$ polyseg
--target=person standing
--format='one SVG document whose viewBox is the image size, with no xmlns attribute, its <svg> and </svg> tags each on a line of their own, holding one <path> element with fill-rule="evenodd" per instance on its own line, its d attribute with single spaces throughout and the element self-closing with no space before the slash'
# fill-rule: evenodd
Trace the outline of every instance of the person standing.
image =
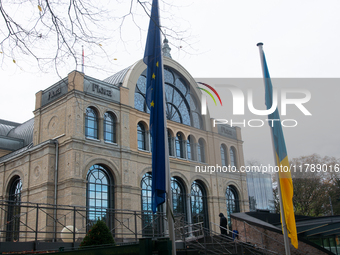
<svg viewBox="0 0 340 255">
<path fill-rule="evenodd" d="M 227 220 L 225 216 L 224 217 L 223 213 L 221 213 L 219 214 L 220 220 L 220 230 L 222 235 L 227 235 Z"/>
</svg>

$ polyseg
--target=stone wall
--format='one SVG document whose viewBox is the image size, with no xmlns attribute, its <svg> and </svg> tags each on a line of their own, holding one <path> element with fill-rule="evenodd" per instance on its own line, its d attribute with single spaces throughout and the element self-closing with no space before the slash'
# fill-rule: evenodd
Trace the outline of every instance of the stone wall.
<svg viewBox="0 0 340 255">
<path fill-rule="evenodd" d="M 283 237 L 282 232 L 274 228 L 270 229 L 270 227 L 266 226 L 261 226 L 253 224 L 246 222 L 241 219 L 236 218 L 232 216 L 232 223 L 233 229 L 237 229 L 239 233 L 239 239 L 240 241 L 252 243 L 258 247 L 264 248 L 281 254 L 285 254 L 284 240 Z M 330 254 L 334 254 L 321 247 L 318 249 L 316 245 L 308 241 L 302 240 L 299 239 L 298 245 L 298 249 L 296 249 L 291 244 L 290 247 L 291 255 L 312 255 L 319 254 L 317 255 Z"/>
</svg>

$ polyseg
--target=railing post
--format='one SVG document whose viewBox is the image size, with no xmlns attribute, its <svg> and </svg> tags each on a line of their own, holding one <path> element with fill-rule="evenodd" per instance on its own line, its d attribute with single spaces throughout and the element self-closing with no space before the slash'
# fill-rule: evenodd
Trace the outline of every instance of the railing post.
<svg viewBox="0 0 340 255">
<path fill-rule="evenodd" d="M 182 228 L 182 234 L 183 238 L 182 236 L 183 240 L 185 249 L 186 249 L 186 244 L 185 229 L 185 224 L 184 217 L 183 215 Z M 181 231 L 178 232 L 181 234 Z"/>
<path fill-rule="evenodd" d="M 135 242 L 137 242 L 137 237 L 138 239 L 137 234 L 137 213 L 138 212 L 134 211 L 134 215 L 135 225 Z"/>
<path fill-rule="evenodd" d="M 202 226 L 203 223 L 201 223 L 200 226 L 201 226 L 201 230 L 203 234 L 204 238 L 205 253 L 205 255 L 207 255 L 207 245 L 206 238 L 206 234 L 203 228 L 203 224 Z"/>
<path fill-rule="evenodd" d="M 35 237 L 35 241 L 37 241 L 38 233 L 38 216 L 39 210 L 39 206 L 37 203 L 36 209 L 37 207 L 36 212 L 36 222 Z"/>
<path fill-rule="evenodd" d="M 152 221 L 152 237 L 155 237 L 155 230 L 154 227 L 155 229 L 154 219 L 154 215 L 151 215 Z"/>
<path fill-rule="evenodd" d="M 76 226 L 76 207 L 74 207 L 73 216 L 73 248 L 75 245 L 75 240 Z"/>
</svg>

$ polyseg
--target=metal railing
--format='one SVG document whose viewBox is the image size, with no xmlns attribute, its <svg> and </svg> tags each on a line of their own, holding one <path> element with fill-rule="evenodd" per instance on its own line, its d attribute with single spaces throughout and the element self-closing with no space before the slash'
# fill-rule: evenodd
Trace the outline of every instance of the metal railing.
<svg viewBox="0 0 340 255">
<path fill-rule="evenodd" d="M 91 226 L 97 219 L 89 218 L 94 209 L 77 206 L 70 206 L 21 202 L 14 205 L 7 201 L 0 201 L 0 242 L 12 241 L 13 242 L 28 242 L 32 241 L 49 242 L 80 242 L 84 237 Z M 102 218 L 106 223 L 110 230 L 116 242 L 137 242 L 139 238 L 146 237 L 156 238 L 165 236 L 166 232 L 164 226 L 167 226 L 165 213 L 158 213 L 154 214 L 149 211 L 140 211 L 113 209 L 107 209 L 101 212 Z"/>
<path fill-rule="evenodd" d="M 24 202 L 13 204 L 9 201 L 0 200 L 0 242 L 49 242 L 80 243 L 92 225 L 96 220 L 92 215 L 102 215 L 102 220 L 104 220 L 109 228 L 114 238 L 116 243 L 125 243 L 138 242 L 139 239 L 144 237 L 157 238 L 167 236 L 167 219 L 164 213 L 153 213 L 149 211 L 139 211 L 115 209 L 105 209 L 99 208 L 95 209 L 78 206 L 70 206 L 47 204 L 43 204 Z M 234 240 L 231 237 L 222 235 L 210 229 L 204 227 L 203 222 L 191 223 L 186 222 L 184 215 L 175 215 L 175 240 L 184 242 L 184 248 L 191 247 L 205 252 L 211 254 L 231 254 L 246 251 L 250 254 L 278 254 L 277 252 L 269 251 L 263 243 L 256 246 L 240 240 Z M 219 226 L 211 221 L 210 226 L 214 225 Z"/>
<path fill-rule="evenodd" d="M 180 232 L 185 235 L 184 239 L 186 243 L 185 245 L 188 247 L 199 250 L 207 254 L 233 254 L 237 253 L 244 254 L 244 253 L 258 255 L 258 254 L 267 255 L 275 255 L 279 254 L 279 253 L 248 243 L 233 238 L 229 236 L 223 235 L 212 230 L 204 227 L 203 222 L 192 224 L 187 223 L 183 226 L 187 230 Z M 211 226 L 215 225 L 219 227 L 220 226 L 210 221 Z"/>
</svg>

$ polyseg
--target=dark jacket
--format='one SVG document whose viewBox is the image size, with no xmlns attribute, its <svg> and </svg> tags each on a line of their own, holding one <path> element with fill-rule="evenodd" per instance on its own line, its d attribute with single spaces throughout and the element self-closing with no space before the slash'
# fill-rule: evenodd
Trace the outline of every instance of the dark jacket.
<svg viewBox="0 0 340 255">
<path fill-rule="evenodd" d="M 225 216 L 223 215 L 224 216 L 220 217 L 220 227 L 227 228 L 227 220 Z"/>
</svg>

